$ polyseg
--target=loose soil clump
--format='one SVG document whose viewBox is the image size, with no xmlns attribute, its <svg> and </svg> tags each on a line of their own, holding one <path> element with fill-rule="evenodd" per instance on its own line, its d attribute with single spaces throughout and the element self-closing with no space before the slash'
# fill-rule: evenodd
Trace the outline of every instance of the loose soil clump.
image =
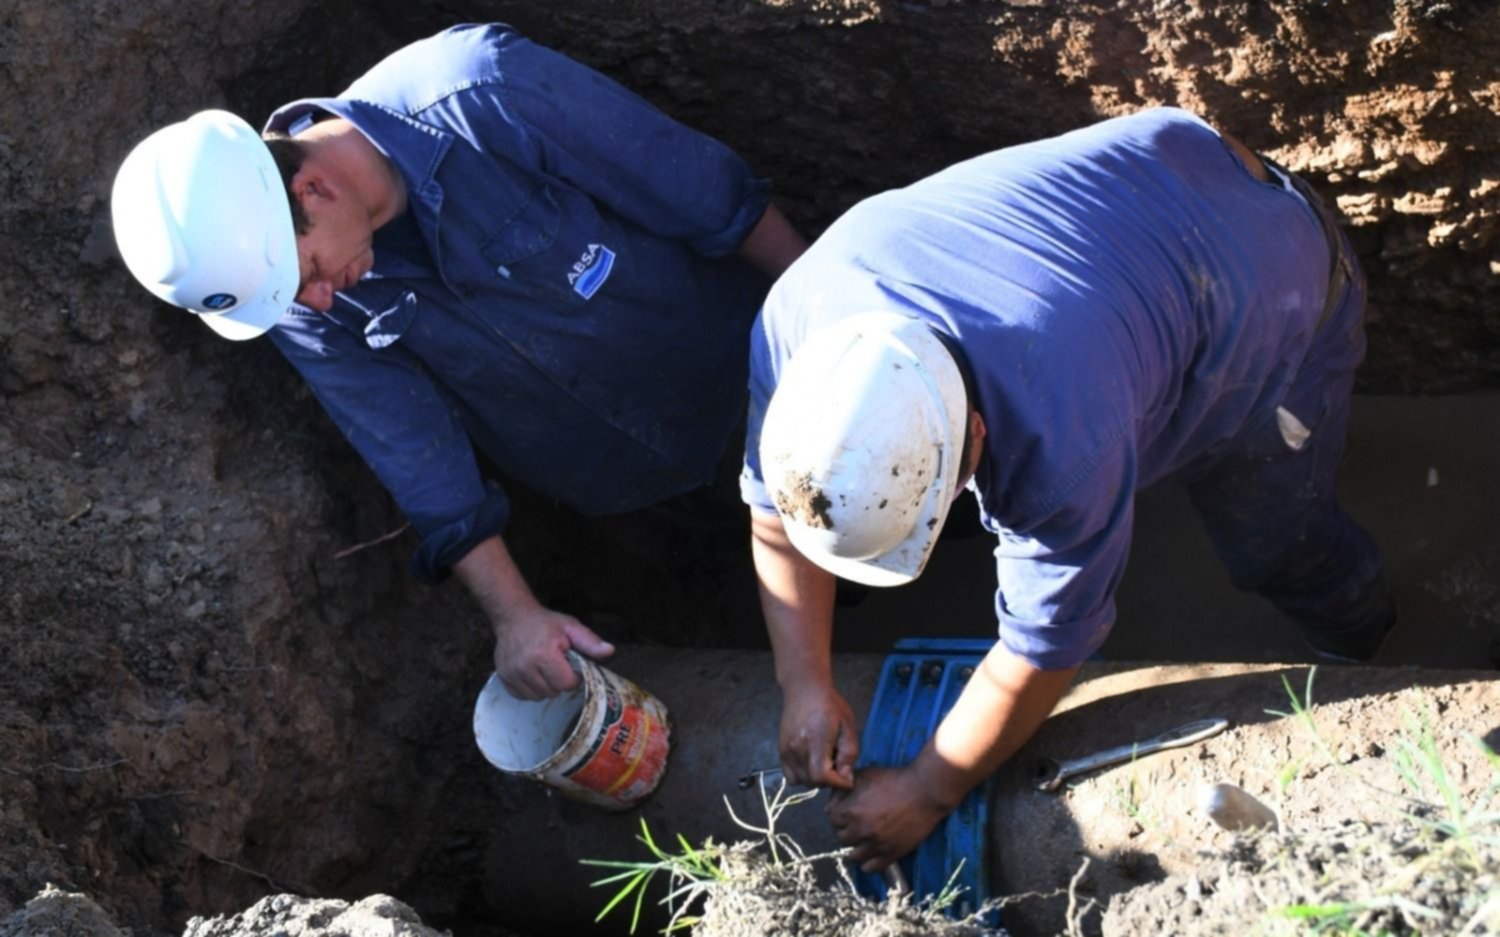
<svg viewBox="0 0 1500 937">
<path fill-rule="evenodd" d="M 123 933 L 97 903 L 85 895 L 70 892 L 48 885 L 22 908 L 0 922 L 0 937 L 125 937 Z"/>
<path fill-rule="evenodd" d="M 774 864 L 753 844 L 739 844 L 724 851 L 725 882 L 708 887 L 703 915 L 692 931 L 698 937 L 760 937 L 769 933 L 805 937 L 1003 937 L 1004 931 L 988 928 L 975 919 L 949 920 L 937 909 L 921 906 L 899 896 L 880 903 L 855 894 L 851 883 L 845 887 L 823 887 L 818 884 L 812 865 L 804 862 Z"/>
<path fill-rule="evenodd" d="M 828 530 L 833 528 L 833 522 L 827 511 L 831 506 L 831 501 L 813 479 L 810 473 L 789 473 L 785 482 L 776 495 L 777 508 L 786 516 L 811 528 Z"/>
<path fill-rule="evenodd" d="M 344 901 L 302 898 L 283 894 L 265 898 L 240 914 L 210 918 L 194 918 L 189 923 L 182 937 L 446 937 L 446 933 L 425 926 L 416 912 L 401 902 L 384 895 L 374 895 L 352 904 Z"/>
</svg>

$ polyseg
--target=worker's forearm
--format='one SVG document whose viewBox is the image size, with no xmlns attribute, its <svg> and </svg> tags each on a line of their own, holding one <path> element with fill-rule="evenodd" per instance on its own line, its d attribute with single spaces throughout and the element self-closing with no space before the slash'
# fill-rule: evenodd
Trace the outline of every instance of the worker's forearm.
<svg viewBox="0 0 1500 937">
<path fill-rule="evenodd" d="M 997 643 L 981 664 L 914 764 L 923 780 L 923 787 L 944 809 L 954 809 L 966 793 L 992 773 L 1037 731 L 1068 687 L 1078 668 L 1056 671 L 1038 670 Z"/>
<path fill-rule="evenodd" d="M 779 517 L 752 513 L 752 553 L 757 574 L 763 612 L 772 646 L 778 683 L 785 690 L 817 684 L 832 686 L 831 641 L 835 578 L 800 555 L 787 539 Z"/>
<path fill-rule="evenodd" d="M 491 621 L 498 627 L 510 616 L 518 612 L 534 609 L 539 605 L 500 537 L 496 535 L 479 543 L 467 554 L 453 565 L 453 570 L 466 585 Z"/>
<path fill-rule="evenodd" d="M 741 257 L 771 277 L 777 277 L 807 249 L 807 242 L 792 226 L 787 218 L 773 205 L 768 205 L 767 209 L 741 245 L 738 252 Z"/>
</svg>

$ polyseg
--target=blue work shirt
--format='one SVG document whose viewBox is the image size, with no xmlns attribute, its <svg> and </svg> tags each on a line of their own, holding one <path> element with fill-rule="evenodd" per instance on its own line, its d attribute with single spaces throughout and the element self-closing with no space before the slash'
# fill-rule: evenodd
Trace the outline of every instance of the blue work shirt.
<svg viewBox="0 0 1500 937">
<path fill-rule="evenodd" d="M 963 162 L 916 184 L 866 200 L 840 219 L 774 286 L 751 338 L 751 399 L 743 496 L 754 509 L 773 512 L 760 473 L 758 446 L 761 421 L 782 367 L 808 333 L 845 316 L 879 308 L 911 315 L 954 337 L 968 361 L 988 435 L 974 481 L 984 525 L 998 536 L 996 605 L 1001 638 L 1008 650 L 1047 670 L 1081 663 L 1102 643 L 1114 621 L 1113 596 L 1128 559 L 1135 491 L 1167 478 L 1185 479 L 1208 467 L 1246 431 L 1273 417 L 1311 343 L 1329 284 L 1330 257 L 1314 209 L 1282 184 L 1256 180 L 1212 128 L 1185 111 L 1156 109 Z M 1314 429 L 1321 412 L 1295 414 Z"/>
<path fill-rule="evenodd" d="M 330 313 L 294 306 L 270 334 L 424 538 L 412 568 L 423 579 L 436 579 L 480 541 L 503 529 L 509 504 L 499 487 L 482 481 L 470 439 L 508 475 L 589 515 L 628 511 L 708 483 L 744 408 L 748 331 L 767 281 L 733 255 L 769 205 L 769 186 L 727 147 L 672 120 L 618 84 L 501 26 L 456 27 L 393 53 L 339 96 L 287 104 L 270 118 L 266 129 L 294 133 L 310 115 L 325 112 L 347 119 L 389 159 L 407 185 L 408 212 L 375 233 L 373 272 L 338 296 Z"/>
</svg>

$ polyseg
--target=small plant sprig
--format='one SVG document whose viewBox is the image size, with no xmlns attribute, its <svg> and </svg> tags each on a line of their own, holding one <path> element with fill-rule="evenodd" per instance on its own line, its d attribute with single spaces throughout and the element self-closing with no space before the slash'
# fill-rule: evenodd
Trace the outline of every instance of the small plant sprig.
<svg viewBox="0 0 1500 937">
<path fill-rule="evenodd" d="M 1440 919 L 1442 914 L 1397 895 L 1387 895 L 1365 900 L 1319 904 L 1294 904 L 1275 909 L 1277 916 L 1308 926 L 1315 933 L 1324 932 L 1351 937 L 1365 937 L 1368 932 L 1360 926 L 1360 915 L 1388 908 L 1396 909 L 1413 918 L 1422 919 Z M 1388 934 L 1382 929 L 1378 935 Z"/>
<path fill-rule="evenodd" d="M 1435 830 L 1439 835 L 1456 843 L 1470 859 L 1474 867 L 1479 868 L 1483 865 L 1476 837 L 1481 829 L 1496 827 L 1500 822 L 1500 816 L 1488 809 L 1500 782 L 1500 770 L 1470 807 L 1464 799 L 1443 761 L 1433 729 L 1426 715 L 1407 711 L 1403 715 L 1403 727 L 1393 759 L 1397 772 L 1415 799 L 1424 796 L 1428 782 L 1435 789 L 1442 803 L 1441 818 L 1434 822 L 1421 817 L 1412 817 L 1418 822 Z M 1500 763 L 1492 749 L 1476 736 L 1470 736 L 1494 769 L 1500 769 Z"/>
<path fill-rule="evenodd" d="M 958 884 L 958 878 L 967 862 L 967 857 L 960 860 L 953 870 L 942 889 L 936 894 L 930 897 L 928 907 L 933 913 L 942 913 L 952 906 L 968 891 L 968 887 Z"/>
<path fill-rule="evenodd" d="M 815 798 L 820 791 L 813 789 L 788 795 L 786 781 L 782 777 L 775 792 L 768 798 L 765 783 L 758 784 L 764 813 L 767 819 L 765 827 L 758 827 L 741 819 L 735 812 L 728 796 L 724 797 L 724 803 L 731 819 L 739 826 L 745 830 L 763 835 L 767 842 L 772 866 L 779 866 L 782 861 L 779 848 L 798 861 L 806 861 L 805 853 L 790 835 L 776 830 L 776 824 L 786 809 Z"/>
<path fill-rule="evenodd" d="M 1308 671 L 1304 694 L 1300 699 L 1285 673 L 1280 677 L 1289 699 L 1292 712 L 1270 709 L 1264 710 L 1268 714 L 1283 718 L 1295 718 L 1302 724 L 1322 755 L 1333 765 L 1340 766 L 1341 762 L 1325 741 L 1319 731 L 1312 714 L 1313 704 L 1313 686 L 1318 666 L 1311 666 Z M 1302 759 L 1297 759 L 1279 774 L 1277 779 L 1278 787 L 1283 793 L 1300 770 Z"/>
<path fill-rule="evenodd" d="M 1129 763 L 1130 771 L 1123 783 L 1118 780 L 1113 781 L 1110 796 L 1113 806 L 1141 828 L 1142 832 L 1148 832 L 1158 839 L 1165 849 L 1178 850 L 1180 846 L 1161 821 L 1160 815 L 1148 808 L 1141 795 L 1140 784 L 1136 774 L 1137 763 L 1134 757 Z"/>
<path fill-rule="evenodd" d="M 1411 803 L 1420 808 L 1430 807 L 1424 801 L 1380 786 L 1360 777 L 1355 777 L 1342 758 L 1334 751 L 1323 737 L 1313 715 L 1313 686 L 1318 667 L 1314 666 L 1309 668 L 1303 697 L 1299 698 L 1286 675 L 1282 674 L 1282 682 L 1290 701 L 1292 712 L 1270 709 L 1264 710 L 1267 714 L 1285 718 L 1294 718 L 1302 724 L 1317 750 L 1334 770 L 1379 794 Z M 1296 759 L 1279 772 L 1276 779 L 1279 795 L 1284 800 L 1288 789 L 1300 772 L 1304 759 Z"/>
<path fill-rule="evenodd" d="M 591 888 L 620 883 L 624 883 L 595 918 L 596 924 L 633 894 L 634 901 L 630 931 L 633 935 L 638 927 L 645 895 L 651 882 L 658 873 L 667 873 L 670 890 L 661 903 L 667 904 L 671 912 L 664 934 L 693 926 L 699 919 L 686 913 L 713 883 L 724 881 L 726 876 L 720 861 L 722 849 L 709 840 L 700 848 L 695 848 L 679 833 L 676 840 L 682 851 L 676 854 L 669 853 L 655 842 L 643 817 L 638 838 L 654 856 L 654 860 L 628 861 L 582 859 L 581 864 L 623 870 L 591 883 Z"/>
<path fill-rule="evenodd" d="M 670 889 L 661 902 L 670 908 L 670 919 L 662 934 L 672 933 L 696 925 L 700 918 L 687 913 L 714 885 L 729 881 L 723 860 L 724 848 L 709 840 L 695 849 L 681 833 L 676 836 L 680 852 L 672 853 L 656 844 L 643 817 L 638 838 L 652 854 L 653 860 L 629 861 L 583 859 L 582 864 L 621 871 L 590 884 L 594 887 L 623 883 L 596 917 L 596 923 L 633 895 L 634 899 L 630 931 L 633 935 L 638 927 L 646 893 L 652 880 L 660 873 L 666 873 Z M 765 785 L 760 787 L 762 804 L 767 819 L 765 827 L 755 826 L 737 817 L 726 796 L 725 803 L 734 822 L 746 830 L 762 834 L 768 843 L 773 865 L 780 865 L 782 850 L 797 862 L 808 861 L 799 845 L 787 834 L 776 830 L 777 822 L 786 809 L 811 799 L 819 794 L 816 789 L 788 795 L 784 779 L 768 799 Z"/>
</svg>

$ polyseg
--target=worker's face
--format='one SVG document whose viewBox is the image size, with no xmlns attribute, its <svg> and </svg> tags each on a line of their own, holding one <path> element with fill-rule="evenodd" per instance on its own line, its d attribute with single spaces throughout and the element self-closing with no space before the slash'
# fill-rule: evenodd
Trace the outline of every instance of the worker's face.
<svg viewBox="0 0 1500 937">
<path fill-rule="evenodd" d="M 332 307 L 334 294 L 354 284 L 373 267 L 372 230 L 367 214 L 359 204 L 345 192 L 320 179 L 311 179 L 297 192 L 308 221 L 307 231 L 297 236 L 299 267 L 299 286 L 296 302 L 324 313 Z"/>
</svg>

